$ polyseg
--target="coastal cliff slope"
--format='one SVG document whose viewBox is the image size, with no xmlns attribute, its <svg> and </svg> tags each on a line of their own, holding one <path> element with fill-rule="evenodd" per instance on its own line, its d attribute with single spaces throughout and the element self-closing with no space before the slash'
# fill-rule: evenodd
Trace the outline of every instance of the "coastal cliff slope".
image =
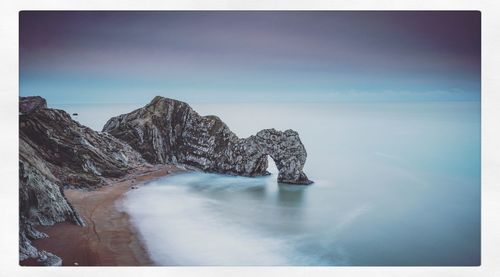
<svg viewBox="0 0 500 277">
<path fill-rule="evenodd" d="M 238 138 L 221 119 L 216 116 L 201 116 L 186 103 L 172 99 L 157 96 L 147 105 L 130 113 L 111 118 L 103 127 L 103 131 L 127 143 L 141 154 L 149 162 L 154 164 L 163 163 L 178 163 L 193 166 L 207 172 L 246 176 L 259 176 L 269 174 L 266 170 L 268 166 L 268 154 L 274 161 L 279 171 L 278 182 L 296 184 L 312 184 L 303 171 L 307 155 L 305 148 L 300 139 L 298 133 L 292 130 L 280 131 L 273 129 L 265 129 L 247 138 Z"/>
<path fill-rule="evenodd" d="M 61 260 L 56 256 L 43 250 L 39 251 L 31 245 L 31 240 L 47 236 L 35 229 L 35 225 L 52 225 L 57 222 L 68 221 L 80 225 L 85 224 L 66 199 L 62 189 L 65 184 L 77 187 L 95 188 L 104 185 L 107 178 L 124 176 L 129 170 L 146 163 L 139 153 L 123 142 L 107 134 L 101 134 L 81 125 L 75 121 L 65 112 L 61 110 L 47 108 L 45 99 L 38 97 L 20 97 L 19 108 L 19 161 L 20 241 L 20 260 L 31 258 L 37 258 L 42 264 L 53 265 L 61 264 Z"/>
<path fill-rule="evenodd" d="M 50 225 L 65 221 L 84 226 L 84 222 L 64 196 L 64 187 L 68 186 L 91 189 L 106 185 L 114 178 L 122 177 L 135 169 L 153 164 L 182 164 L 210 172 L 246 176 L 259 176 L 267 174 L 268 155 L 274 160 L 279 171 L 278 182 L 295 184 L 308 184 L 312 183 L 302 171 L 307 155 L 305 148 L 301 142 L 298 133 L 292 130 L 280 131 L 272 129 L 265 129 L 247 138 L 239 138 L 217 116 L 200 116 L 187 103 L 157 96 L 147 105 L 130 113 L 111 118 L 104 127 L 103 132 L 97 132 L 74 121 L 65 111 L 48 108 L 45 98 L 36 97 L 19 97 L 19 195 L 20 207 L 19 260 L 33 258 L 46 265 L 60 265 L 62 262 L 60 258 L 48 252 L 36 249 L 30 241 L 48 236 L 36 230 L 36 225 Z"/>
</svg>

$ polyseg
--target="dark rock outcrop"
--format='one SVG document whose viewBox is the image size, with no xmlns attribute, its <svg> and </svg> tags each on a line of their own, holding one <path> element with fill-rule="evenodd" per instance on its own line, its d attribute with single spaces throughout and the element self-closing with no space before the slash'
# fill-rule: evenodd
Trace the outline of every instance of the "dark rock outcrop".
<svg viewBox="0 0 500 277">
<path fill-rule="evenodd" d="M 287 130 L 283 132 L 272 129 L 262 130 L 255 135 L 247 138 L 238 138 L 221 119 L 215 116 L 200 116 L 187 103 L 157 96 L 147 105 L 130 113 L 111 118 L 104 126 L 103 131 L 127 143 L 140 153 L 149 163 L 180 163 L 196 167 L 208 172 L 248 176 L 258 176 L 267 174 L 267 156 L 269 155 L 275 162 L 279 171 L 278 182 L 297 184 L 308 184 L 312 183 L 302 171 L 307 155 L 304 147 L 300 140 L 298 133 L 292 130 Z"/>
<path fill-rule="evenodd" d="M 61 264 L 61 260 L 56 256 L 45 251 L 40 251 L 32 246 L 31 240 L 47 236 L 35 229 L 35 225 L 51 225 L 58 222 L 67 221 L 80 225 L 85 224 L 64 196 L 63 185 L 69 185 L 79 187 L 94 188 L 107 183 L 107 178 L 124 176 L 129 170 L 146 163 L 139 153 L 134 150 L 128 145 L 108 134 L 101 134 L 81 125 L 70 118 L 69 114 L 61 110 L 47 108 L 45 99 L 38 97 L 20 97 L 19 116 L 19 164 L 20 236 L 20 261 L 29 258 L 38 258 L 40 263 L 48 265 L 56 265 Z"/>
<path fill-rule="evenodd" d="M 20 97 L 19 102 L 19 111 L 21 115 L 24 114 L 28 114 L 33 111 L 35 111 L 41 109 L 47 108 L 47 103 L 45 99 L 39 96 L 34 96 L 30 97 Z"/>
<path fill-rule="evenodd" d="M 46 177 L 38 170 L 22 159 L 19 164 L 19 176 L 20 184 L 19 188 L 20 222 L 20 240 L 19 244 L 20 248 L 20 261 L 29 258 L 39 258 L 44 262 L 46 257 L 51 257 L 51 253 L 45 252 L 45 256 L 42 257 L 40 252 L 31 245 L 31 240 L 46 237 L 47 235 L 36 230 L 34 225 L 52 225 L 58 222 L 68 221 L 83 226 L 85 225 L 83 221 L 67 201 L 60 186 Z"/>
<path fill-rule="evenodd" d="M 20 118 L 19 117 L 20 160 L 25 160 L 37 168 L 46 176 L 53 181 L 59 181 L 64 184 L 82 187 L 93 187 L 102 185 L 104 179 L 101 177 L 118 177 L 124 175 L 129 169 L 139 166 L 145 162 L 141 156 L 127 144 L 106 133 L 101 134 L 72 120 L 69 114 L 61 110 L 46 108 L 46 105 L 42 106 L 34 104 L 29 104 L 31 99 L 36 102 L 40 102 L 39 97 L 21 97 Z M 25 111 L 22 106 L 31 107 Z M 33 105 L 38 108 L 32 109 Z"/>
</svg>

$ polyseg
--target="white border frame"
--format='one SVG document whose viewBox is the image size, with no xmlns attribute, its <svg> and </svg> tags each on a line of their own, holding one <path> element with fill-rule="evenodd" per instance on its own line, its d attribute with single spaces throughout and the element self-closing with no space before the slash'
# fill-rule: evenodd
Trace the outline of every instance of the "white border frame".
<svg viewBox="0 0 500 277">
<path fill-rule="evenodd" d="M 170 275 L 187 276 L 199 275 L 208 276 L 273 276 L 284 273 L 289 277 L 310 275 L 327 276 L 419 276 L 478 276 L 500 276 L 500 177 L 500 124 L 493 119 L 500 118 L 500 88 L 498 84 L 500 77 L 497 66 L 500 66 L 499 41 L 500 20 L 499 5 L 492 0 L 440 0 L 428 1 L 424 4 L 417 0 L 371 0 L 292 0 L 282 1 L 248 0 L 244 2 L 225 0 L 183 0 L 172 1 L 150 0 L 137 1 L 129 0 L 114 1 L 106 0 L 70 1 L 56 0 L 2 0 L 0 4 L 0 38 L 2 50 L 0 54 L 0 126 L 2 130 L 0 137 L 0 219 L 0 276 L 84 276 L 103 277 L 127 275 L 158 276 Z M 66 267 L 61 268 L 45 267 L 22 267 L 18 265 L 18 84 L 18 11 L 23 10 L 246 10 L 258 10 L 479 10 L 482 14 L 482 116 L 481 144 L 482 158 L 482 243 L 481 266 L 473 267 L 279 267 Z"/>
</svg>

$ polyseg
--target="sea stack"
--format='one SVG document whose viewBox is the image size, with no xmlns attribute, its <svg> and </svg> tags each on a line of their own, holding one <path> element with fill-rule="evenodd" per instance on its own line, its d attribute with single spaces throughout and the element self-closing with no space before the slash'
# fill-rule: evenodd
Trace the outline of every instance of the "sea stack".
<svg viewBox="0 0 500 277">
<path fill-rule="evenodd" d="M 278 182 L 282 183 L 306 185 L 312 183 L 303 172 L 303 168 L 306 161 L 307 154 L 304 146 L 300 140 L 298 133 L 292 130 L 280 131 L 272 129 L 265 129 L 247 138 L 238 138 L 221 119 L 216 116 L 201 116 L 186 103 L 176 100 L 157 96 L 147 105 L 130 113 L 111 118 L 104 126 L 103 131 L 125 142 L 141 154 L 144 159 L 153 164 L 177 163 L 189 165 L 207 172 L 246 176 L 260 176 L 268 174 L 268 154 L 274 161 L 279 171 Z"/>
</svg>

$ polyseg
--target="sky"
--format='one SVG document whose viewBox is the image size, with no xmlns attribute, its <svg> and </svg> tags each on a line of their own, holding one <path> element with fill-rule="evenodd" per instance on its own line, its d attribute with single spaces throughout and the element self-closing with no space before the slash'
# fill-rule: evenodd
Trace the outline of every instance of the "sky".
<svg viewBox="0 0 500 277">
<path fill-rule="evenodd" d="M 24 11 L 19 13 L 20 27 L 20 96 L 41 95 L 54 104 L 95 103 L 147 103 L 156 95 L 192 102 L 218 102 L 287 101 L 296 102 L 351 101 L 480 101 L 481 36 L 481 14 L 476 11 L 427 12 L 332 12 L 328 11 L 262 12 L 255 11 L 195 12 L 177 11 L 157 12 L 96 12 Z"/>
</svg>

